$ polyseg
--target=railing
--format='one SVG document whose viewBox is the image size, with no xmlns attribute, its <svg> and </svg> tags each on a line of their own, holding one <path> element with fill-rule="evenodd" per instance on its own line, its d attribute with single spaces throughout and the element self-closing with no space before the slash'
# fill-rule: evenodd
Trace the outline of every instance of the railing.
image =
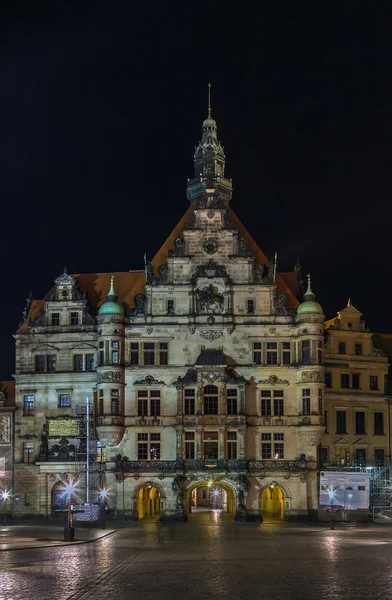
<svg viewBox="0 0 392 600">
<path fill-rule="evenodd" d="M 307 471 L 307 465 L 306 460 L 297 460 L 293 461 L 285 460 L 256 460 L 252 461 L 242 460 L 204 459 L 169 461 L 133 461 L 118 459 L 115 463 L 115 470 L 126 472 L 164 472 L 187 471 L 229 471 L 233 472 L 246 471 L 277 471 L 302 472 Z"/>
</svg>

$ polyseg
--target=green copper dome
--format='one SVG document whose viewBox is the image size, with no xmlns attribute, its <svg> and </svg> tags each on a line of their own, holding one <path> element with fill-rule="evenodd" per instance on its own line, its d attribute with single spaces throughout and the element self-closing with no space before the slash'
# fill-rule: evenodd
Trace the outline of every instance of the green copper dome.
<svg viewBox="0 0 392 600">
<path fill-rule="evenodd" d="M 124 315 L 124 310 L 123 306 L 117 303 L 117 298 L 119 297 L 115 294 L 114 287 L 114 275 L 111 279 L 111 284 L 109 292 L 106 302 L 102 304 L 99 310 L 99 315 Z"/>
<path fill-rule="evenodd" d="M 304 296 L 304 301 L 298 306 L 297 311 L 297 315 L 302 316 L 300 315 L 315 314 L 323 314 L 323 310 L 320 304 L 315 301 L 315 296 L 311 288 L 310 273 L 308 276 L 308 287 L 306 292 Z"/>
</svg>

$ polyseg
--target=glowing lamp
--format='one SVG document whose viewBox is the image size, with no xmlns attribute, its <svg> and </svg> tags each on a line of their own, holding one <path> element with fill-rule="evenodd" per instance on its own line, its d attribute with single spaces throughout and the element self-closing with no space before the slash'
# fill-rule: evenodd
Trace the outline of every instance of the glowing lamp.
<svg viewBox="0 0 392 600">
<path fill-rule="evenodd" d="M 213 480 L 210 480 L 207 485 L 209 486 L 207 487 L 211 487 L 213 482 L 211 481 Z"/>
<path fill-rule="evenodd" d="M 71 495 L 73 494 L 75 490 L 75 486 L 71 484 L 67 484 L 65 490 L 67 495 Z"/>
<path fill-rule="evenodd" d="M 108 494 L 108 491 L 105 489 L 104 489 L 100 491 L 100 494 L 101 498 L 106 498 Z"/>
<path fill-rule="evenodd" d="M 1 496 L 4 501 L 6 501 L 9 497 L 9 492 L 5 491 L 6 492 L 2 492 Z"/>
</svg>

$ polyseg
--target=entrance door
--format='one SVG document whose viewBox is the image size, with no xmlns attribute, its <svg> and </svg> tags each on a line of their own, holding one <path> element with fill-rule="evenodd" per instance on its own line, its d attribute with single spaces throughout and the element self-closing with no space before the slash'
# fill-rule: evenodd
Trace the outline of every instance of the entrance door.
<svg viewBox="0 0 392 600">
<path fill-rule="evenodd" d="M 284 520 L 284 494 L 281 488 L 275 485 L 271 485 L 263 491 L 262 498 L 262 511 L 264 520 Z"/>
<path fill-rule="evenodd" d="M 58 519 L 65 519 L 64 514 L 66 513 L 56 511 L 60 510 L 64 510 L 67 506 L 67 497 L 65 491 L 65 486 L 63 482 L 59 481 L 53 486 L 52 491 L 52 517 Z"/>
</svg>

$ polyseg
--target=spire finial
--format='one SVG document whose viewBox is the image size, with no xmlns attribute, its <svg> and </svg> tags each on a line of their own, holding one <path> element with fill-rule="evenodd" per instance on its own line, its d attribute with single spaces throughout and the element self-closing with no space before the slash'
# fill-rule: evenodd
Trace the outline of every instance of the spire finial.
<svg viewBox="0 0 392 600">
<path fill-rule="evenodd" d="M 347 303 L 347 307 L 350 307 L 351 305 L 351 298 L 349 298 Z"/>
<path fill-rule="evenodd" d="M 114 275 L 112 272 L 110 283 L 110 288 L 108 296 L 114 296 L 116 295 L 114 289 Z"/>
<path fill-rule="evenodd" d="M 63 274 L 67 274 L 68 273 L 66 265 L 64 265 L 63 272 Z"/>
<path fill-rule="evenodd" d="M 307 275 L 307 284 L 308 282 L 306 293 L 305 291 L 304 300 L 307 301 L 314 301 L 315 297 L 311 287 L 311 277 L 309 272 Z"/>
<path fill-rule="evenodd" d="M 208 118 L 211 118 L 211 83 L 208 83 Z"/>
</svg>

